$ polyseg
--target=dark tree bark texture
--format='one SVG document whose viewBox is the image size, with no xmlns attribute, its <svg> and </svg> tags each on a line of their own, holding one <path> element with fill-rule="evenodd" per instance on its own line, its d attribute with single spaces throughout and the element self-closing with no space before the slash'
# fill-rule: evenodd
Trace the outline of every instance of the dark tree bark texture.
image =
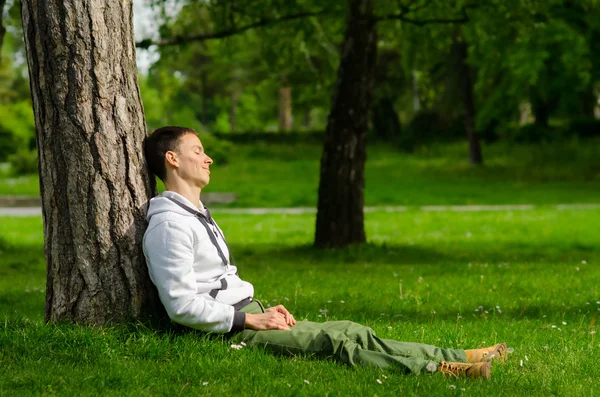
<svg viewBox="0 0 600 397">
<path fill-rule="evenodd" d="M 457 70 L 459 77 L 459 87 L 463 103 L 463 121 L 469 147 L 469 157 L 471 165 L 483 165 L 483 160 L 482 151 L 480 141 L 475 126 L 476 124 L 475 119 L 476 115 L 475 111 L 474 90 L 473 72 L 468 63 L 468 50 L 467 43 L 457 34 L 454 38 L 454 44 L 457 55 Z"/>
<path fill-rule="evenodd" d="M 373 0 L 349 0 L 347 24 L 331 111 L 328 119 L 322 156 L 319 189 L 318 210 L 316 224 L 315 245 L 324 248 L 339 248 L 355 243 L 362 243 L 366 241 L 363 210 L 364 196 L 364 170 L 366 158 L 366 135 L 372 94 L 376 51 L 376 25 L 373 16 Z"/>
<path fill-rule="evenodd" d="M 144 218 L 148 200 L 153 190 L 146 169 L 142 146 L 146 134 L 143 110 L 138 86 L 134 44 L 131 1 L 93 0 L 23 0 L 22 14 L 39 153 L 39 170 L 43 212 L 47 281 L 45 320 L 100 324 L 110 321 L 129 321 L 163 313 L 155 291 L 150 282 L 141 247 L 141 241 L 146 225 Z"/>
</svg>

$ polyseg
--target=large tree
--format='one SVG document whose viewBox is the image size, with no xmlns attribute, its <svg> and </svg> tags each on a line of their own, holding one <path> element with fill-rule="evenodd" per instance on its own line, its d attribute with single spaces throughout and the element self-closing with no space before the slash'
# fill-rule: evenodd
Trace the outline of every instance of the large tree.
<svg viewBox="0 0 600 397">
<path fill-rule="evenodd" d="M 47 321 L 67 321 L 93 323 L 143 318 L 161 310 L 148 276 L 141 247 L 141 239 L 145 229 L 146 206 L 153 189 L 145 166 L 142 145 L 146 132 L 137 79 L 131 0 L 65 0 L 60 2 L 40 0 L 23 0 L 22 15 L 39 152 L 39 171 L 43 213 L 45 253 L 47 262 L 46 317 Z"/>
</svg>

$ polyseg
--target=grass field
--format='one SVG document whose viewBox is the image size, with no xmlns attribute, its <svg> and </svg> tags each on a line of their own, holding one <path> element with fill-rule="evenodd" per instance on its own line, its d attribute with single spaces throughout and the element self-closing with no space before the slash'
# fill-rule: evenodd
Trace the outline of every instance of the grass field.
<svg viewBox="0 0 600 397">
<path fill-rule="evenodd" d="M 45 325 L 42 319 L 45 277 L 40 218 L 1 218 L 0 228 L 0 395 L 271 395 L 346 395 L 589 396 L 600 394 L 600 339 L 597 335 L 600 304 L 600 210 L 575 210 L 561 211 L 544 207 L 533 211 L 465 213 L 408 211 L 399 213 L 372 212 L 365 215 L 369 244 L 338 251 L 319 251 L 310 247 L 314 226 L 314 215 L 235 215 L 214 213 L 238 258 L 241 276 L 254 284 L 259 299 L 270 304 L 284 303 L 299 319 L 321 320 L 350 319 L 373 327 L 380 337 L 428 343 L 455 348 L 466 348 L 506 341 L 514 350 L 507 363 L 493 365 L 491 382 L 445 379 L 440 376 L 412 376 L 371 368 L 348 368 L 333 362 L 306 357 L 275 357 L 259 349 L 232 349 L 227 342 L 197 333 L 158 332 L 141 325 L 96 327 L 68 325 Z"/>
<path fill-rule="evenodd" d="M 473 168 L 468 164 L 465 143 L 442 145 L 422 149 L 414 154 L 405 154 L 384 145 L 369 146 L 366 168 L 365 204 L 369 206 L 386 205 L 406 205 L 411 206 L 432 205 L 489 204 L 531 204 L 584 203 L 598 202 L 600 193 L 600 140 L 581 142 L 572 141 L 545 145 L 517 145 L 497 144 L 484 147 L 485 167 Z M 234 146 L 230 155 L 230 163 L 224 167 L 216 163 L 212 168 L 212 183 L 206 188 L 207 192 L 235 192 L 239 199 L 231 206 L 244 207 L 316 207 L 321 145 L 315 144 L 280 145 L 255 143 L 251 145 Z M 7 194 L 38 195 L 39 191 L 37 176 L 24 176 L 17 178 L 0 178 L 0 195 Z M 210 156 L 210 146 L 206 151 Z"/>
</svg>

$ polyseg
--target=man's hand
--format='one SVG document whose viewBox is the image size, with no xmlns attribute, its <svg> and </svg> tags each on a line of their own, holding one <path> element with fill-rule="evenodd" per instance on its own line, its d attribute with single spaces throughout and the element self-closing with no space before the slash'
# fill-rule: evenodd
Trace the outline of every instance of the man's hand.
<svg viewBox="0 0 600 397">
<path fill-rule="evenodd" d="M 253 314 L 247 313 L 245 324 L 247 328 L 258 330 L 290 330 L 290 327 L 296 324 L 296 321 L 289 311 L 282 305 L 278 305 L 278 306 L 266 309 L 266 312 L 262 314 Z"/>
<path fill-rule="evenodd" d="M 279 306 L 272 307 L 265 310 L 267 312 L 276 312 L 284 315 L 286 323 L 290 327 L 296 324 L 296 321 L 291 313 L 282 305 L 277 305 Z"/>
</svg>

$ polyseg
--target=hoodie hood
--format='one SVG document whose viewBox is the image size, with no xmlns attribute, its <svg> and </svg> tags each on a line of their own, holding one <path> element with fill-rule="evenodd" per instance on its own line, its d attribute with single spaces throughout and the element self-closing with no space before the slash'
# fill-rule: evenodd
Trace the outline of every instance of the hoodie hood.
<svg viewBox="0 0 600 397">
<path fill-rule="evenodd" d="M 150 202 L 146 218 L 149 223 L 151 218 L 155 215 L 166 212 L 174 212 L 183 216 L 194 217 L 194 215 L 181 207 L 169 199 L 170 198 L 174 199 L 187 206 L 195 210 L 197 207 L 184 197 L 176 192 L 170 191 L 164 191 L 163 193 L 151 199 Z M 200 202 L 201 207 L 200 211 L 204 210 L 204 205 Z"/>
</svg>

